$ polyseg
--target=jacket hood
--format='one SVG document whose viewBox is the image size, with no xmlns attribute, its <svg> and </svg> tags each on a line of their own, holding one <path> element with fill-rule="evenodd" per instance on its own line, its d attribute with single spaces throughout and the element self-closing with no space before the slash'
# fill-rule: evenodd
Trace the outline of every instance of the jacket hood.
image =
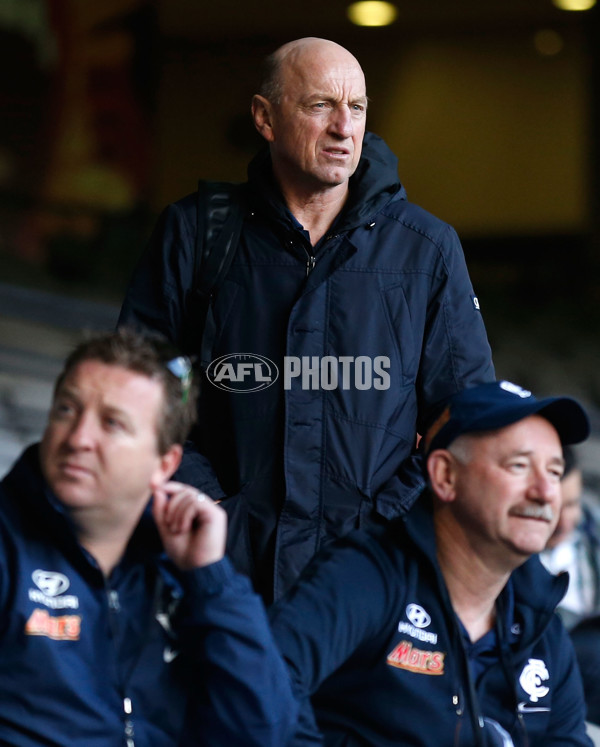
<svg viewBox="0 0 600 747">
<path fill-rule="evenodd" d="M 350 179 L 350 195 L 336 226 L 337 231 L 346 231 L 368 221 L 392 199 L 406 199 L 406 193 L 399 180 L 397 170 L 398 160 L 382 138 L 368 131 L 364 137 L 361 157 L 355 173 Z M 251 161 L 248 168 L 248 180 L 251 188 L 249 198 L 251 205 L 260 211 L 261 207 L 288 225 L 289 215 L 272 174 L 271 158 L 269 149 L 266 145 Z"/>
</svg>

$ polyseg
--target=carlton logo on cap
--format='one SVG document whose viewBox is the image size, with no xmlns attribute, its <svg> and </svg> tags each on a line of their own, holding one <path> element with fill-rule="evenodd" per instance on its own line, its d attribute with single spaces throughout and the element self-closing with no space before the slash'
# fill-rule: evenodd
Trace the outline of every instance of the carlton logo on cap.
<svg viewBox="0 0 600 747">
<path fill-rule="evenodd" d="M 527 398 L 532 396 L 531 391 L 526 390 L 519 386 L 511 382 L 505 380 L 500 382 L 499 387 L 506 391 L 514 394 L 522 398 Z"/>
</svg>

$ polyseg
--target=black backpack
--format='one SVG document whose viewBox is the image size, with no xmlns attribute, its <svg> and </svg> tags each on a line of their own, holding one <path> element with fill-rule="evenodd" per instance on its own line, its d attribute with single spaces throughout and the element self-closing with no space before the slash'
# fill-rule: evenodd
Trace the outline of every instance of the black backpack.
<svg viewBox="0 0 600 747">
<path fill-rule="evenodd" d="M 197 225 L 194 262 L 194 281 L 192 295 L 191 310 L 188 315 L 187 346 L 190 351 L 199 349 L 193 341 L 197 340 L 198 330 L 203 330 L 200 348 L 200 366 L 205 371 L 211 360 L 216 331 L 212 308 L 212 304 L 231 265 L 239 240 L 246 208 L 246 185 L 221 182 L 200 180 L 198 184 L 197 201 Z"/>
</svg>

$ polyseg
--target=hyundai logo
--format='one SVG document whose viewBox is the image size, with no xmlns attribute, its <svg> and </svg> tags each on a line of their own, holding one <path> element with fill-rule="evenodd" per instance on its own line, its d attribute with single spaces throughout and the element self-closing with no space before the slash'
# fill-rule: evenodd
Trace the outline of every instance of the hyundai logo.
<svg viewBox="0 0 600 747">
<path fill-rule="evenodd" d="M 32 572 L 32 579 L 38 588 L 46 595 L 52 597 L 58 596 L 68 589 L 70 585 L 69 579 L 64 574 L 39 569 Z"/>
<path fill-rule="evenodd" d="M 406 610 L 407 617 L 414 626 L 421 629 L 427 627 L 431 621 L 429 614 L 419 605 L 413 603 L 409 605 Z"/>
<path fill-rule="evenodd" d="M 209 381 L 216 387 L 226 391 L 243 393 L 260 391 L 269 387 L 277 380 L 279 373 L 277 366 L 269 359 L 263 356 L 252 354 L 229 354 L 221 356 L 210 363 L 206 372 Z"/>
</svg>

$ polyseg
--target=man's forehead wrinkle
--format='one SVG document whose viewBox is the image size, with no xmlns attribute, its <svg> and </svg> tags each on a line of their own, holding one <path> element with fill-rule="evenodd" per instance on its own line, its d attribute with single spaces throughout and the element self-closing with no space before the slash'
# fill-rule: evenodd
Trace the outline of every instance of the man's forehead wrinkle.
<svg viewBox="0 0 600 747">
<path fill-rule="evenodd" d="M 81 403 L 86 399 L 92 398 L 95 404 L 98 404 L 114 413 L 121 413 L 125 415 L 129 412 L 130 392 L 134 392 L 140 388 L 140 380 L 146 393 L 147 402 L 152 396 L 155 384 L 161 385 L 159 380 L 128 369 L 121 369 L 127 375 L 119 383 L 115 381 L 108 385 L 103 377 L 98 379 L 94 373 L 90 374 L 75 369 L 65 379 L 57 390 L 56 397 L 67 397 Z M 108 366 L 114 369 L 121 368 L 117 366 Z M 150 386 L 145 386 L 146 382 L 150 382 Z"/>
<path fill-rule="evenodd" d="M 330 78 L 343 80 L 355 76 L 364 79 L 364 74 L 358 60 L 346 49 L 336 44 L 322 40 L 314 40 L 313 42 L 304 44 L 293 44 L 292 48 L 279 55 L 281 82 L 290 82 L 294 77 L 302 81 L 308 81 L 316 74 L 326 75 Z"/>
</svg>

